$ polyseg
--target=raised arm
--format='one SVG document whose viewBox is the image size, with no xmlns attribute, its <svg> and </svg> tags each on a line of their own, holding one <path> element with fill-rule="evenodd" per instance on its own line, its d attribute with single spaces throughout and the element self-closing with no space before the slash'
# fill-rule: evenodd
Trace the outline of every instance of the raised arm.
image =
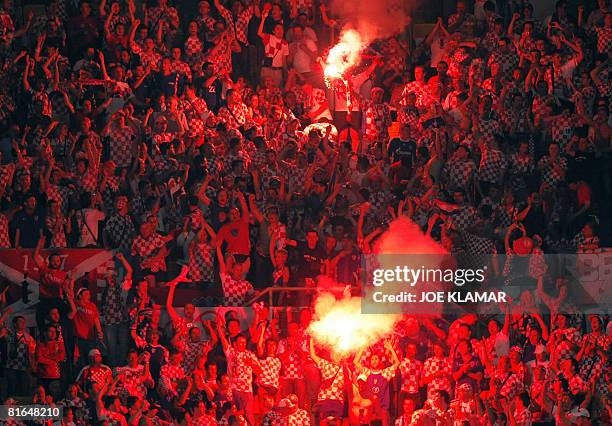
<svg viewBox="0 0 612 426">
<path fill-rule="evenodd" d="M 238 190 L 236 195 L 239 201 L 241 210 L 241 219 L 246 222 L 249 222 L 250 218 L 249 209 L 245 198 L 243 193 L 239 191 Z"/>
<path fill-rule="evenodd" d="M 581 63 L 584 58 L 584 55 L 582 47 L 579 44 L 570 42 L 563 34 L 561 37 L 561 41 L 573 50 L 576 54 L 577 55 L 575 59 L 578 64 Z"/>
<path fill-rule="evenodd" d="M 40 253 L 41 249 L 44 247 L 46 240 L 44 236 L 41 236 L 38 241 L 33 253 L 33 258 L 34 262 L 39 269 L 40 270 L 44 269 L 46 265 L 45 266 L 45 261 L 41 254 Z"/>
<path fill-rule="evenodd" d="M 540 298 L 549 309 L 552 313 L 555 309 L 555 308 L 561 299 L 561 295 L 556 298 L 551 296 L 545 292 L 543 282 L 543 276 L 539 276 L 537 283 L 537 293 Z"/>
<path fill-rule="evenodd" d="M 219 273 L 221 274 L 225 274 L 227 273 L 226 269 L 226 265 L 225 261 L 224 256 L 221 249 L 221 243 L 220 245 L 218 241 L 216 245 L 216 250 L 218 262 L 219 264 Z"/>
<path fill-rule="evenodd" d="M 393 370 L 398 368 L 400 364 L 400 360 L 390 340 L 386 340 L 384 344 L 385 348 L 386 348 L 388 353 L 391 355 L 392 362 L 392 366 Z"/>
<path fill-rule="evenodd" d="M 173 280 L 167 284 L 169 289 L 166 300 L 166 309 L 172 321 L 175 322 L 179 317 L 175 310 L 173 306 L 173 301 L 176 287 L 179 283 Z"/>
<path fill-rule="evenodd" d="M 264 6 L 257 33 L 260 38 L 264 39 L 266 35 L 264 32 L 264 25 L 270 11 L 270 6 L 267 2 Z"/>
<path fill-rule="evenodd" d="M 258 329 L 257 350 L 259 358 L 263 358 L 265 354 L 264 349 L 264 339 L 266 327 L 266 322 L 264 321 L 257 325 Z"/>
<path fill-rule="evenodd" d="M 26 64 L 23 75 L 23 81 L 22 79 L 24 90 L 30 92 L 31 91 L 31 87 L 28 78 L 31 65 L 33 68 L 34 64 L 28 54 L 26 57 Z"/>
<path fill-rule="evenodd" d="M 508 229 L 506 232 L 504 239 L 504 245 L 506 253 L 507 254 L 511 253 L 512 249 L 510 245 L 510 237 L 512 233 L 515 229 L 519 228 L 519 226 L 517 223 L 513 223 Z"/>
<path fill-rule="evenodd" d="M 259 223 L 264 223 L 265 219 L 263 215 L 257 206 L 255 202 L 255 196 L 252 194 L 249 195 L 249 200 L 250 210 L 254 217 Z"/>
<path fill-rule="evenodd" d="M 122 286 L 122 291 L 127 291 L 132 287 L 133 268 L 122 253 L 118 252 L 115 256 L 120 262 L 126 271 L 126 273 L 123 279 Z"/>
<path fill-rule="evenodd" d="M 309 339 L 309 350 L 310 356 L 315 363 L 316 364 L 318 365 L 320 363 L 321 359 L 321 358 L 317 356 L 314 346 L 314 341 L 311 336 Z"/>
<path fill-rule="evenodd" d="M 222 315 L 218 314 L 217 321 L 217 333 L 222 345 L 223 351 L 226 352 L 229 346 L 229 343 L 225 333 L 225 330 L 223 329 L 224 325 L 224 321 L 223 320 Z"/>
<path fill-rule="evenodd" d="M 356 369 L 358 372 L 364 370 L 364 367 L 361 361 L 361 359 L 363 355 L 364 348 L 361 348 L 355 357 L 354 362 Z"/>
<path fill-rule="evenodd" d="M 102 51 L 98 51 L 98 56 L 102 73 L 104 80 L 111 80 L 110 76 L 108 75 L 107 68 L 106 66 L 104 53 Z"/>
</svg>

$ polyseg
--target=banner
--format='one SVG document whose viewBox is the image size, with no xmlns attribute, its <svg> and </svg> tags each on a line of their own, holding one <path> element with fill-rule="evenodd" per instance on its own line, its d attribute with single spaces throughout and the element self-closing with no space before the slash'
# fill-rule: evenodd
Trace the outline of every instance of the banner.
<svg viewBox="0 0 612 426">
<path fill-rule="evenodd" d="M 24 314 L 38 303 L 39 297 L 39 270 L 32 257 L 33 249 L 9 249 L 0 251 L 0 275 L 8 288 L 6 292 L 7 301 L 14 312 Z M 61 269 L 65 271 L 71 271 L 76 281 L 87 280 L 87 284 L 92 293 L 92 300 L 97 301 L 101 295 L 101 290 L 106 284 L 106 276 L 114 272 L 113 252 L 100 249 L 56 249 L 41 251 L 42 257 L 46 260 L 50 253 L 57 253 L 62 260 Z M 25 298 L 23 284 L 25 278 L 27 283 L 27 298 Z"/>
</svg>

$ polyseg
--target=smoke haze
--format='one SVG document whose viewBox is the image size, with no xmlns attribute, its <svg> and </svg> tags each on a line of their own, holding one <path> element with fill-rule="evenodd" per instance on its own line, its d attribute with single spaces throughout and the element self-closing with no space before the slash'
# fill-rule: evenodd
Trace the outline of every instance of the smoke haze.
<svg viewBox="0 0 612 426">
<path fill-rule="evenodd" d="M 342 21 L 347 23 L 343 31 L 352 27 L 359 32 L 367 44 L 379 38 L 386 38 L 397 34 L 403 31 L 411 19 L 404 12 L 403 4 L 402 0 L 334 0 L 331 6 L 331 10 L 334 16 L 338 16 Z"/>
</svg>

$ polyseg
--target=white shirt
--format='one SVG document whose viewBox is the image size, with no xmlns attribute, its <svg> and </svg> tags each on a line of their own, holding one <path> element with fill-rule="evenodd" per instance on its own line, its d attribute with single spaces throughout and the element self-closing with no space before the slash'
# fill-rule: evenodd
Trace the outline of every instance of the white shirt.
<svg viewBox="0 0 612 426">
<path fill-rule="evenodd" d="M 314 41 L 304 36 L 301 42 L 293 42 L 290 49 L 294 52 L 293 57 L 293 68 L 299 73 L 306 73 L 311 72 L 314 64 L 314 60 L 304 49 L 304 47 L 312 53 L 317 53 L 317 47 Z M 300 47 L 299 44 L 304 45 Z"/>
<path fill-rule="evenodd" d="M 105 215 L 102 211 L 95 209 L 87 208 L 80 210 L 77 214 L 77 222 L 79 227 L 80 239 L 79 237 L 78 247 L 84 247 L 97 244 L 98 238 L 98 222 L 105 219 Z"/>
</svg>

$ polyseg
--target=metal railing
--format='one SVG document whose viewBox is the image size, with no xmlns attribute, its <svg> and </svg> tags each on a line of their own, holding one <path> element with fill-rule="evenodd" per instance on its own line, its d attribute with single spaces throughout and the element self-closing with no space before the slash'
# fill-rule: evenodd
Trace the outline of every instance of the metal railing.
<svg viewBox="0 0 612 426">
<path fill-rule="evenodd" d="M 292 293 L 317 293 L 323 291 L 342 294 L 346 287 L 344 286 L 331 286 L 323 288 L 315 287 L 268 287 L 250 299 L 244 306 L 249 306 L 258 301 L 263 300 L 266 296 L 268 299 L 268 307 L 274 307 L 274 298 L 275 294 Z M 301 307 L 307 307 L 306 305 Z"/>
</svg>

